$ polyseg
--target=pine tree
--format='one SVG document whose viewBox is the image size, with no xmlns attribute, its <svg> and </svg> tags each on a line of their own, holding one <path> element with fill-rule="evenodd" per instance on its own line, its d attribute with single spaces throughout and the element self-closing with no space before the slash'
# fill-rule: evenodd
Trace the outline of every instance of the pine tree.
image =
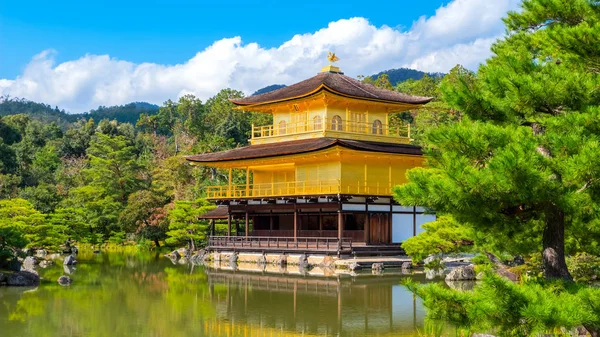
<svg viewBox="0 0 600 337">
<path fill-rule="evenodd" d="M 600 92 L 598 88 L 600 65 L 600 6 L 597 1 L 579 0 L 524 0 L 520 12 L 511 12 L 506 19 L 507 36 L 492 47 L 493 56 L 481 66 L 474 78 L 466 74 L 442 86 L 443 97 L 453 107 L 465 114 L 464 121 L 431 130 L 425 137 L 428 167 L 413 170 L 408 174 L 411 183 L 395 189 L 396 197 L 405 204 L 424 205 L 452 215 L 459 221 L 475 229 L 494 247 L 507 251 L 530 251 L 535 248 L 541 252 L 545 277 L 571 279 L 565 260 L 565 250 L 599 252 L 600 233 L 598 212 L 600 205 Z"/>
</svg>

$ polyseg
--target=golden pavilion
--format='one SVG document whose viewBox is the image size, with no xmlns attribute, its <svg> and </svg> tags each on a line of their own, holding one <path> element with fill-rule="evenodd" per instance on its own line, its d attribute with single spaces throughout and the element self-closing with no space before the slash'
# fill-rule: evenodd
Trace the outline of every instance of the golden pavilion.
<svg viewBox="0 0 600 337">
<path fill-rule="evenodd" d="M 207 187 L 207 197 L 221 206 L 204 217 L 227 219 L 228 228 L 226 237 L 211 237 L 209 243 L 210 249 L 229 248 L 254 250 L 303 251 L 348 253 L 398 250 L 400 242 L 418 233 L 421 224 L 432 220 L 433 215 L 423 214 L 422 207 L 408 207 L 397 204 L 392 197 L 392 187 L 406 182 L 406 170 L 423 164 L 421 148 L 410 144 L 410 126 L 392 127 L 389 122 L 390 114 L 414 109 L 429 102 L 432 98 L 413 96 L 376 87 L 347 76 L 331 62 L 338 59 L 330 53 L 330 63 L 314 77 L 277 90 L 232 101 L 240 110 L 271 114 L 274 120 L 271 125 L 252 126 L 251 145 L 222 152 L 199 154 L 186 159 L 194 164 L 229 170 L 229 185 Z M 245 171 L 246 184 L 237 185 L 232 183 L 232 170 Z"/>
</svg>

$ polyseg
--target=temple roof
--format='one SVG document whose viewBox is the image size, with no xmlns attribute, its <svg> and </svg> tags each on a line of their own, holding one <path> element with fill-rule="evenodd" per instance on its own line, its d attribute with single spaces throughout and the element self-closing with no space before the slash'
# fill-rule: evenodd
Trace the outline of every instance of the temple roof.
<svg viewBox="0 0 600 337">
<path fill-rule="evenodd" d="M 228 207 L 224 206 L 219 206 L 198 217 L 200 219 L 227 219 L 228 217 Z"/>
<path fill-rule="evenodd" d="M 219 152 L 200 154 L 185 157 L 189 161 L 203 163 L 253 159 L 307 153 L 327 149 L 336 146 L 355 150 L 395 154 L 422 155 L 421 147 L 412 145 L 400 144 L 396 144 L 342 139 L 328 138 L 324 137 L 310 139 L 273 143 L 255 145 Z"/>
<path fill-rule="evenodd" d="M 295 84 L 269 92 L 244 98 L 231 100 L 234 104 L 244 106 L 271 103 L 293 99 L 301 98 L 315 93 L 322 89 L 330 91 L 339 95 L 361 99 L 392 103 L 417 104 L 424 104 L 429 102 L 433 99 L 429 97 L 413 96 L 394 91 L 376 87 L 336 72 L 322 72 L 313 77 Z"/>
</svg>

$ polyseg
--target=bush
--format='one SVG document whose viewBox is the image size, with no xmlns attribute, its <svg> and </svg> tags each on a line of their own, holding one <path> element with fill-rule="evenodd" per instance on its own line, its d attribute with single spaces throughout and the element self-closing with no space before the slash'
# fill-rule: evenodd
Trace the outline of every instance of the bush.
<svg viewBox="0 0 600 337">
<path fill-rule="evenodd" d="M 568 258 L 567 263 L 572 276 L 575 281 L 580 283 L 584 283 L 591 284 L 599 282 L 600 272 L 600 257 L 593 256 L 589 254 L 585 253 L 579 253 L 574 256 Z"/>
</svg>

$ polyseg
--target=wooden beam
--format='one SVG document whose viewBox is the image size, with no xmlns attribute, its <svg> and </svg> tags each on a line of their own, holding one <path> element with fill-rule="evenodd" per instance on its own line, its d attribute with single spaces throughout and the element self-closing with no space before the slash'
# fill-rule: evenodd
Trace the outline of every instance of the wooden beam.
<svg viewBox="0 0 600 337">
<path fill-rule="evenodd" d="M 365 244 L 370 244 L 370 213 L 367 208 L 366 219 L 366 221 L 364 225 L 364 240 Z"/>
<path fill-rule="evenodd" d="M 298 241 L 297 240 L 298 228 L 298 221 L 297 216 L 298 218 L 298 213 L 296 208 L 294 208 L 294 216 L 293 220 L 294 232 L 294 242 Z"/>
<path fill-rule="evenodd" d="M 227 236 L 231 236 L 231 222 L 232 218 L 231 213 L 228 213 L 227 224 Z"/>
<path fill-rule="evenodd" d="M 248 238 L 249 234 L 249 215 L 248 211 L 246 211 L 245 216 L 245 237 Z"/>
</svg>

